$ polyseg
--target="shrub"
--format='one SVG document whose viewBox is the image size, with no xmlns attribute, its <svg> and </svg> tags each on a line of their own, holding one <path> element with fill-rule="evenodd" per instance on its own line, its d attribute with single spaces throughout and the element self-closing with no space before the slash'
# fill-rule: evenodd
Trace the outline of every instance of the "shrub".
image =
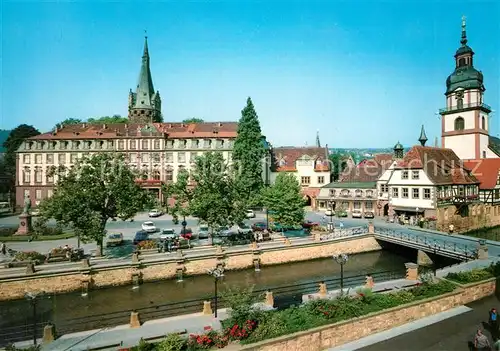
<svg viewBox="0 0 500 351">
<path fill-rule="evenodd" d="M 7 227 L 0 227 L 0 237 L 11 236 L 15 234 L 17 230 L 17 228 Z"/>
<path fill-rule="evenodd" d="M 140 249 L 145 250 L 150 249 L 154 249 L 158 246 L 157 245 L 153 240 L 145 240 L 147 241 L 142 241 L 137 244 L 137 248 Z"/>
<path fill-rule="evenodd" d="M 493 273 L 486 269 L 474 269 L 469 271 L 450 273 L 445 277 L 448 279 L 462 284 L 466 284 L 476 282 L 488 279 L 494 277 Z"/>
<path fill-rule="evenodd" d="M 180 335 L 176 333 L 171 333 L 173 334 L 167 334 L 165 338 L 159 343 L 158 343 L 156 347 L 156 351 L 183 351 L 186 345 L 186 342 Z"/>
<path fill-rule="evenodd" d="M 14 261 L 33 261 L 37 263 L 41 263 L 45 261 L 46 256 L 38 252 L 34 251 L 28 251 L 26 252 L 16 252 L 14 256 Z"/>
<path fill-rule="evenodd" d="M 243 326 L 248 320 L 257 320 L 262 312 L 254 308 L 254 305 L 257 301 L 257 297 L 253 293 L 253 286 L 244 288 L 230 287 L 228 285 L 222 294 L 222 298 L 226 303 L 226 304 L 229 309 L 229 318 L 223 322 L 223 328 L 233 327 L 235 325 Z"/>
<path fill-rule="evenodd" d="M 136 346 L 131 348 L 131 351 L 154 351 L 156 348 L 154 344 L 150 343 L 141 338 L 138 345 Z"/>
</svg>

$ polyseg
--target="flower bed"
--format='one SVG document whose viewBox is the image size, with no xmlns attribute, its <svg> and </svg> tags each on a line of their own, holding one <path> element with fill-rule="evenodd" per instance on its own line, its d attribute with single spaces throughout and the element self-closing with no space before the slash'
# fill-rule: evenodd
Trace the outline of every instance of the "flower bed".
<svg viewBox="0 0 500 351">
<path fill-rule="evenodd" d="M 28 261 L 32 261 L 36 263 L 37 264 L 43 263 L 45 260 L 46 256 L 38 252 L 34 251 L 28 251 L 24 252 L 16 252 L 14 256 L 14 261 L 17 262 Z"/>
<path fill-rule="evenodd" d="M 495 263 L 485 268 L 473 269 L 469 271 L 465 271 L 453 273 L 448 273 L 445 278 L 452 281 L 456 282 L 460 284 L 467 284 L 481 281 L 500 276 L 500 262 Z"/>
<path fill-rule="evenodd" d="M 410 289 L 391 293 L 373 293 L 368 289 L 362 289 L 358 291 L 356 296 L 345 296 L 330 300 L 325 299 L 312 301 L 297 307 L 293 307 L 283 310 L 259 311 L 252 308 L 243 295 L 237 298 L 239 305 L 234 304 L 235 309 L 231 309 L 230 317 L 222 322 L 223 327 L 222 331 L 210 331 L 201 335 L 191 335 L 188 339 L 183 341 L 182 347 L 176 349 L 160 347 L 161 343 L 155 345 L 149 344 L 151 348 L 135 349 L 136 351 L 149 350 L 163 351 L 200 350 L 225 347 L 231 342 L 238 342 L 242 344 L 248 344 L 318 327 L 335 323 L 417 301 L 442 295 L 454 291 L 457 285 L 449 281 L 444 280 L 435 282 L 429 281 Z M 230 301 L 228 305 L 234 305 Z"/>
</svg>

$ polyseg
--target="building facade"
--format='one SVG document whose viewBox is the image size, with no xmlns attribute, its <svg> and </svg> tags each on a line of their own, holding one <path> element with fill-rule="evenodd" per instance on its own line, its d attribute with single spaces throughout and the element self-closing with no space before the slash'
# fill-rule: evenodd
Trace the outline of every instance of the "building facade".
<svg viewBox="0 0 500 351">
<path fill-rule="evenodd" d="M 465 18 L 462 19 L 462 27 L 461 45 L 455 54 L 455 70 L 446 80 L 446 107 L 440 110 L 442 125 L 442 147 L 452 149 L 460 159 L 474 159 L 497 158 L 499 154 L 498 139 L 490 137 L 490 122 L 489 115 L 492 109 L 484 103 L 484 96 L 485 88 L 483 82 L 483 74 L 474 67 L 474 52 L 467 44 Z"/>
<path fill-rule="evenodd" d="M 353 210 L 359 210 L 363 212 L 371 212 L 375 213 L 377 201 L 376 182 L 331 182 L 321 188 L 317 201 L 319 210 L 324 210 L 331 209 L 335 211 L 346 211 L 348 215 L 352 213 Z"/>
<path fill-rule="evenodd" d="M 329 183 L 331 178 L 328 147 L 314 146 L 316 147 L 271 147 L 271 170 L 270 179 L 272 184 L 280 172 L 292 172 L 296 177 L 301 186 L 302 192 L 306 201 L 306 206 L 311 206 L 311 208 L 316 209 L 318 205 L 317 199 L 321 187 Z M 319 144 L 319 138 L 316 143 Z"/>
<path fill-rule="evenodd" d="M 51 176 L 49 170 L 53 168 L 60 169 L 69 169 L 79 158 L 99 152 L 111 152 L 124 153 L 130 167 L 141 171 L 145 176 L 140 181 L 144 187 L 156 192 L 161 200 L 161 184 L 165 182 L 175 182 L 180 169 L 190 170 L 196 157 L 208 151 L 221 151 L 227 161 L 231 163 L 231 152 L 237 133 L 237 122 L 217 123 L 186 124 L 178 123 L 123 124 L 105 125 L 89 125 L 83 124 L 71 125 L 27 139 L 21 146 L 17 153 L 16 202 L 21 205 L 25 195 L 29 195 L 36 206 L 43 198 L 51 196 L 57 176 Z"/>
</svg>

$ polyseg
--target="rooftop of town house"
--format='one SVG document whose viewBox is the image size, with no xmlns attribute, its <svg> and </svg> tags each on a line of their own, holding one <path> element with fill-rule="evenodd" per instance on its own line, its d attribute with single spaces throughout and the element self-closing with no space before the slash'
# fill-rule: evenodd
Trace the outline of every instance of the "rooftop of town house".
<svg viewBox="0 0 500 351">
<path fill-rule="evenodd" d="M 413 170 L 422 169 L 435 185 L 454 184 L 459 185 L 478 184 L 479 180 L 467 169 L 463 165 L 459 158 L 452 149 L 434 147 L 430 147 L 417 145 L 412 147 L 404 156 L 403 159 L 398 161 L 395 166 L 395 169 L 404 169 Z"/>
<path fill-rule="evenodd" d="M 273 147 L 271 151 L 272 163 L 273 164 L 272 171 L 277 172 L 292 172 L 297 171 L 296 162 L 301 158 L 315 161 L 315 171 L 322 172 L 326 172 L 330 170 L 330 167 L 328 158 L 329 152 L 327 147 Z"/>
<path fill-rule="evenodd" d="M 369 189 L 376 188 L 376 182 L 332 182 L 330 183 L 325 185 L 321 188 L 334 188 L 353 189 Z"/>
<path fill-rule="evenodd" d="M 471 172 L 480 182 L 479 189 L 494 189 L 496 186 L 498 181 L 500 169 L 500 158 L 493 158 L 489 159 L 483 159 L 469 160 L 463 161 L 464 167 L 471 171 Z"/>
<path fill-rule="evenodd" d="M 68 125 L 59 128 L 55 128 L 53 131 L 41 134 L 30 138 L 30 140 L 71 140 L 94 139 L 111 139 L 161 137 L 172 139 L 205 138 L 235 138 L 237 135 L 238 122 L 212 122 L 194 123 L 188 124 L 179 122 L 149 123 L 145 124 L 129 123 L 103 124 L 95 124 L 83 123 Z"/>
<path fill-rule="evenodd" d="M 357 165 L 349 161 L 345 170 L 340 174 L 339 179 L 340 182 L 375 182 L 378 180 L 385 170 L 389 168 L 392 162 L 393 154 L 377 154 L 373 159 L 369 159 L 363 160 Z"/>
</svg>

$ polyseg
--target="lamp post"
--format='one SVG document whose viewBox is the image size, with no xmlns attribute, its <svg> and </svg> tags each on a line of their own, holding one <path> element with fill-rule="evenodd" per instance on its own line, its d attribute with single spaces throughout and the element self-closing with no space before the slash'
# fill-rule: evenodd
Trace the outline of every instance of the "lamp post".
<svg viewBox="0 0 500 351">
<path fill-rule="evenodd" d="M 329 199 L 328 203 L 330 211 L 330 219 L 329 226 L 332 233 L 334 232 L 334 228 L 333 215 L 334 215 L 333 210 L 335 202 L 336 201 L 330 200 Z"/>
<path fill-rule="evenodd" d="M 33 343 L 36 348 L 37 345 L 37 332 L 36 328 L 37 322 L 37 300 L 43 293 L 44 292 L 39 293 L 35 293 L 27 292 L 26 294 L 25 292 L 25 297 L 30 303 L 32 307 L 33 317 Z"/>
<path fill-rule="evenodd" d="M 267 207 L 266 208 L 266 230 L 269 231 L 269 211 Z"/>
<path fill-rule="evenodd" d="M 343 295 L 344 279 L 344 265 L 347 263 L 348 259 L 348 255 L 346 254 L 340 254 L 338 255 L 334 255 L 333 257 L 334 261 L 335 261 L 340 265 L 341 269 L 341 280 L 340 285 L 341 295 Z"/>
<path fill-rule="evenodd" d="M 210 270 L 208 270 L 208 274 L 212 276 L 214 279 L 214 314 L 215 318 L 217 318 L 218 300 L 218 279 L 224 276 L 224 272 L 223 268 L 219 267 Z"/>
</svg>

